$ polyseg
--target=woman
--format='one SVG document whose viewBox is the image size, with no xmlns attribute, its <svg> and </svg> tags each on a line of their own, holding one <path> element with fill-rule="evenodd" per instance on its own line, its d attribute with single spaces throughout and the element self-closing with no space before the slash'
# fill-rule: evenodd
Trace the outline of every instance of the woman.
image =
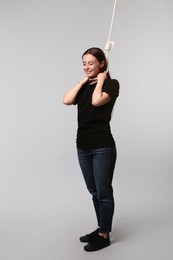
<svg viewBox="0 0 173 260">
<path fill-rule="evenodd" d="M 107 69 L 107 63 L 106 58 L 103 52 L 100 48 L 90 48 L 82 55 L 83 69 L 85 73 L 85 77 L 75 86 L 64 95 L 63 102 L 67 105 L 77 104 L 78 108 L 78 126 L 76 142 L 79 162 L 88 191 L 92 194 L 92 198 L 98 223 L 98 228 L 94 231 L 84 236 L 80 237 L 80 241 L 89 243 L 83 247 L 85 251 L 95 251 L 110 245 L 109 231 L 111 233 L 112 226 L 112 222 L 114 211 L 114 201 L 112 183 L 113 174 L 116 160 L 116 149 L 115 142 L 111 133 L 110 124 L 112 110 L 119 93 L 119 84 L 117 80 L 111 78 Z"/>
</svg>

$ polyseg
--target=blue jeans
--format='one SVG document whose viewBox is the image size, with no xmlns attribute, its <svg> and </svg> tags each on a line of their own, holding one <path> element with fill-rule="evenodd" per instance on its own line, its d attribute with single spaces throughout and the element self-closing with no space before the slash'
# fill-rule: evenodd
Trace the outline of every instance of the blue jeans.
<svg viewBox="0 0 173 260">
<path fill-rule="evenodd" d="M 77 149 L 79 162 L 83 175 L 88 190 L 92 195 L 92 197 L 97 219 L 98 225 L 100 228 L 100 232 L 104 233 L 111 232 L 112 227 L 112 223 L 114 211 L 114 202 L 112 182 L 115 165 L 116 159 L 116 147 L 106 147 L 108 148 L 88 149 Z"/>
</svg>

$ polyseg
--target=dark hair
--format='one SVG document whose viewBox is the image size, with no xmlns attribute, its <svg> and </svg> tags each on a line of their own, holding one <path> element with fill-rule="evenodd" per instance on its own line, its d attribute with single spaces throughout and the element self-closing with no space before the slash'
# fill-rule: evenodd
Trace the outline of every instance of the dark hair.
<svg viewBox="0 0 173 260">
<path fill-rule="evenodd" d="M 105 55 L 102 49 L 95 47 L 91 47 L 93 48 L 90 48 L 83 53 L 82 57 L 82 59 L 84 55 L 89 54 L 93 55 L 99 62 L 100 64 L 103 60 L 104 61 L 104 65 L 101 69 L 100 72 L 102 72 L 106 71 L 108 67 L 108 63 Z M 110 78 L 110 75 L 108 71 L 108 78 Z"/>
</svg>

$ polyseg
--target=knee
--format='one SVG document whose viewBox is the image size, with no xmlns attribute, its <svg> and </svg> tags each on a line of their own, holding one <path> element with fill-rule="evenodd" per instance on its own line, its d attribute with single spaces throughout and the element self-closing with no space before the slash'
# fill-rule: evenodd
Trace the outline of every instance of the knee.
<svg viewBox="0 0 173 260">
<path fill-rule="evenodd" d="M 96 189 L 90 188 L 88 186 L 88 190 L 90 194 L 91 194 L 93 199 L 97 199 L 98 195 Z"/>
<path fill-rule="evenodd" d="M 97 196 L 97 198 L 100 202 L 100 203 L 104 202 L 102 203 L 107 203 L 114 204 L 114 199 L 113 194 L 108 194 L 110 195 L 101 195 Z"/>
</svg>

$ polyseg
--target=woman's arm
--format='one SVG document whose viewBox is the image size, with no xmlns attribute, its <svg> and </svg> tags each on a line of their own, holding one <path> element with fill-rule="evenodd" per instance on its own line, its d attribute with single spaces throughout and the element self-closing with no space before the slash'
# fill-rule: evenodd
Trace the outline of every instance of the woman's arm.
<svg viewBox="0 0 173 260">
<path fill-rule="evenodd" d="M 107 103 L 111 100 L 111 97 L 106 93 L 102 91 L 103 86 L 104 82 L 107 77 L 107 72 L 102 72 L 104 73 L 99 73 L 97 77 L 97 84 L 92 96 L 92 105 L 97 106 L 101 106 Z"/>
<path fill-rule="evenodd" d="M 63 98 L 63 103 L 66 105 L 71 105 L 75 103 L 76 97 L 79 91 L 84 84 L 88 81 L 88 77 L 86 77 L 83 79 L 76 85 L 65 94 Z"/>
</svg>

